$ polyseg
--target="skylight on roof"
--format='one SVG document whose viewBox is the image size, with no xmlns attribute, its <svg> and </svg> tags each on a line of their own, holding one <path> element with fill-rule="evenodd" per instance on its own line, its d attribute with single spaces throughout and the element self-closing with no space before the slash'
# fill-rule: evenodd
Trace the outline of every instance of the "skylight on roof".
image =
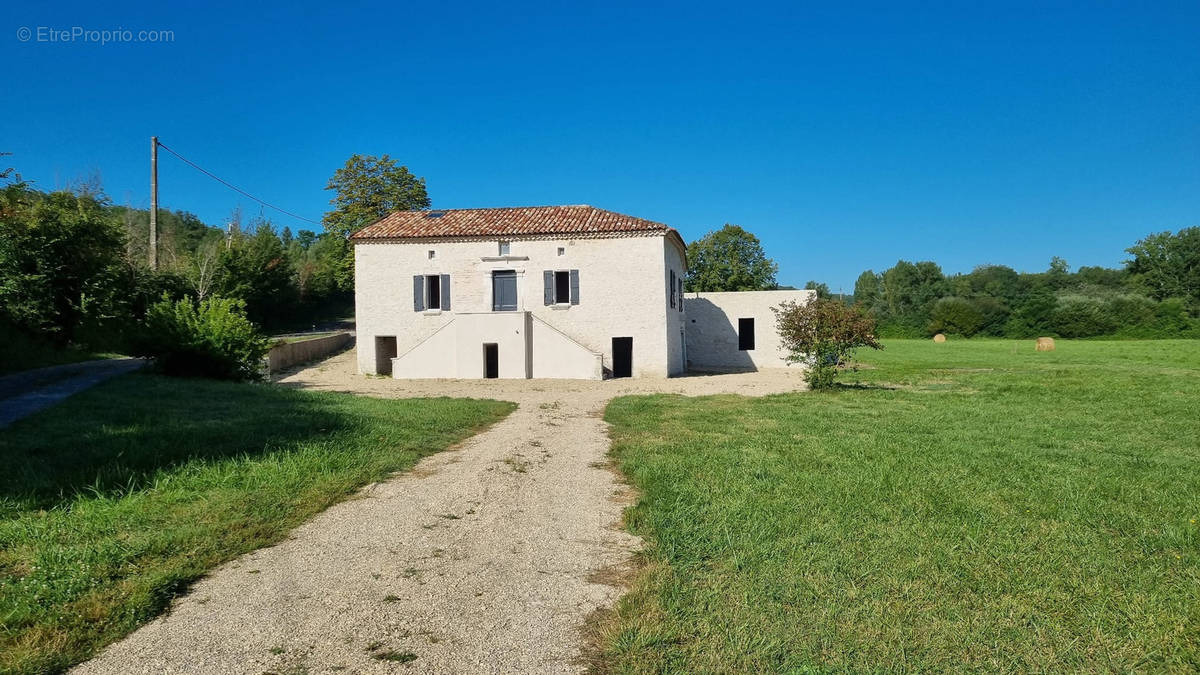
<svg viewBox="0 0 1200 675">
<path fill-rule="evenodd" d="M 439 218 L 446 214 L 444 211 L 430 211 L 426 216 L 426 218 Z"/>
</svg>

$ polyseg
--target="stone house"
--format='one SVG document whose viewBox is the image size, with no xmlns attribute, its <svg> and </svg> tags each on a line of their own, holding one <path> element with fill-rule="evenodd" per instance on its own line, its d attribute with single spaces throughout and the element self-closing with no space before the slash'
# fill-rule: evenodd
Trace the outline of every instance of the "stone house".
<svg viewBox="0 0 1200 675">
<path fill-rule="evenodd" d="M 810 291 L 685 294 L 686 246 L 678 233 L 666 225 L 585 205 L 395 212 L 354 234 L 358 363 L 361 372 L 404 378 L 539 378 L 668 377 L 693 368 L 720 370 L 783 366 L 770 307 L 784 300 L 807 301 Z"/>
</svg>

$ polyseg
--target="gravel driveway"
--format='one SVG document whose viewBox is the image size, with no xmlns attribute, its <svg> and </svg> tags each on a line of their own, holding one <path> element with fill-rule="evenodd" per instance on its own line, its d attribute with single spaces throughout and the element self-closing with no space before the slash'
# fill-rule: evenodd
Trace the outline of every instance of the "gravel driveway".
<svg viewBox="0 0 1200 675">
<path fill-rule="evenodd" d="M 641 541 L 619 529 L 621 511 L 631 495 L 605 463 L 609 442 L 601 415 L 606 401 L 617 395 L 652 392 L 765 394 L 803 388 L 797 371 L 675 378 L 668 380 L 567 381 L 563 380 L 405 381 L 357 376 L 353 350 L 280 378 L 280 385 L 385 397 L 466 396 L 516 401 L 520 406 L 509 417 L 455 449 L 425 458 L 411 471 L 365 488 L 359 497 L 334 506 L 295 530 L 284 543 L 248 554 L 214 571 L 165 614 L 78 668 L 79 673 L 263 672 L 581 672 L 581 628 L 590 612 L 613 603 L 623 590 L 598 581 L 627 562 Z"/>
</svg>

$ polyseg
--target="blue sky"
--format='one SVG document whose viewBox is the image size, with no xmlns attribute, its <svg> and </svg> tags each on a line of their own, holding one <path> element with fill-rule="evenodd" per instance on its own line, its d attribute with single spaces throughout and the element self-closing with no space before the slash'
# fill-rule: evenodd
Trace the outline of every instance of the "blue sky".
<svg viewBox="0 0 1200 675">
<path fill-rule="evenodd" d="M 68 3 L 17 3 L 6 9 L 0 47 L 6 74 L 1 92 L 0 147 L 23 175 L 45 189 L 97 171 L 114 202 L 146 207 L 149 198 L 148 155 L 151 135 L 250 193 L 318 221 L 328 205 L 327 179 L 351 153 L 389 154 L 426 179 L 435 208 L 585 203 L 665 222 L 691 240 L 729 221 L 756 232 L 779 264 L 781 284 L 817 279 L 848 291 L 863 268 L 885 269 L 900 259 L 935 259 L 949 274 L 990 262 L 1037 272 L 1056 254 L 1076 265 L 1120 265 L 1124 249 L 1149 232 L 1200 224 L 1200 3 L 945 4 L 745 3 L 391 3 L 384 9 L 353 2 L 267 5 L 245 2 L 201 9 Z M 161 202 L 220 225 L 237 205 L 250 217 L 259 207 L 164 154 L 160 159 Z M 20 41 L 18 28 L 171 30 L 175 40 L 160 44 Z M 268 211 L 280 226 L 312 227 Z"/>
</svg>

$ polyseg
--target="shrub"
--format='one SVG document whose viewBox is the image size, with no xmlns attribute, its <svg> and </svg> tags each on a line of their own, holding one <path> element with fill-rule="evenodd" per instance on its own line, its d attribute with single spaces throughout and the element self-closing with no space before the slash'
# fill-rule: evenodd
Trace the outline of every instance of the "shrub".
<svg viewBox="0 0 1200 675">
<path fill-rule="evenodd" d="M 147 310 L 145 328 L 137 350 L 140 355 L 154 357 L 156 367 L 165 374 L 181 376 L 196 376 L 236 380 L 256 380 L 262 377 L 262 362 L 270 343 L 245 316 L 245 303 L 241 300 L 214 297 L 197 303 L 189 298 L 171 301 L 165 293 L 162 299 Z"/>
<path fill-rule="evenodd" d="M 802 363 L 809 366 L 804 377 L 813 390 L 828 389 L 834 385 L 838 368 L 846 364 L 858 347 L 884 348 L 877 340 L 875 321 L 858 306 L 848 306 L 839 301 L 830 299 L 815 299 L 805 304 L 786 302 L 773 309 L 776 315 L 778 331 L 784 348 L 788 353 L 787 363 Z"/>
<path fill-rule="evenodd" d="M 1064 338 L 1079 338 L 1106 335 L 1116 330 L 1116 323 L 1108 312 L 1105 301 L 1093 298 L 1074 296 L 1061 297 L 1052 319 L 1053 331 Z"/>
<path fill-rule="evenodd" d="M 928 333 L 948 333 L 961 335 L 969 338 L 978 332 L 982 327 L 985 320 L 983 315 L 970 300 L 959 297 L 946 297 L 938 300 L 934 305 L 931 312 L 931 321 L 928 327 Z"/>
</svg>

